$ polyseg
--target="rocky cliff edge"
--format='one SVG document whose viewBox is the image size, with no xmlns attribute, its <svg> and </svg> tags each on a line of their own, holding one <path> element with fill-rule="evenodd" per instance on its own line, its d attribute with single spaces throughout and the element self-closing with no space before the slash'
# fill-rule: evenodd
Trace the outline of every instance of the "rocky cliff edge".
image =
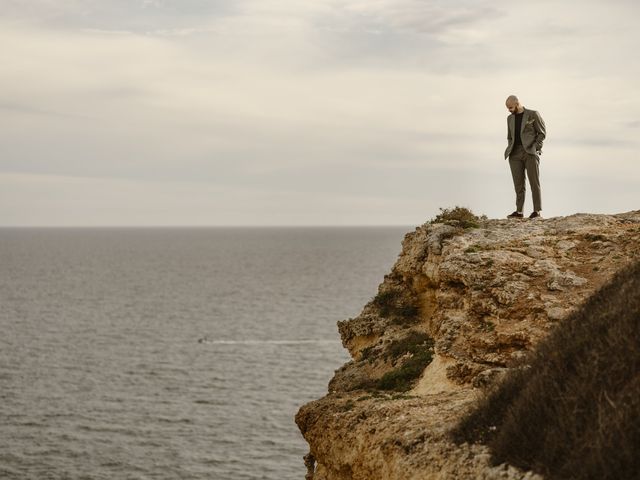
<svg viewBox="0 0 640 480">
<path fill-rule="evenodd" d="M 329 384 L 329 394 L 300 408 L 295 420 L 311 449 L 305 460 L 308 480 L 529 479 L 540 478 L 507 465 L 492 466 L 487 448 L 479 445 L 455 445 L 447 434 L 485 390 L 501 378 L 508 369 L 526 362 L 527 353 L 574 309 L 621 268 L 640 256 L 640 210 L 616 215 L 578 214 L 566 217 L 531 220 L 485 220 L 467 229 L 459 224 L 426 223 L 404 237 L 401 252 L 391 272 L 385 276 L 376 295 L 356 318 L 338 322 L 339 333 L 353 359 L 338 370 Z"/>
</svg>

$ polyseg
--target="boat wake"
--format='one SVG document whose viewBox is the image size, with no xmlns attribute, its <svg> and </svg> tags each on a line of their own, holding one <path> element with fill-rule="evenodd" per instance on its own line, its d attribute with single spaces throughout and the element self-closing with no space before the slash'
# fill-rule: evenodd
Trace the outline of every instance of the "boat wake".
<svg viewBox="0 0 640 480">
<path fill-rule="evenodd" d="M 281 340 L 260 340 L 256 339 L 238 340 L 215 340 L 204 337 L 199 339 L 198 338 L 198 343 L 207 344 L 236 345 L 261 345 L 265 344 L 284 345 L 316 344 L 340 344 L 340 340 L 320 339 L 321 340 L 305 339 Z"/>
</svg>

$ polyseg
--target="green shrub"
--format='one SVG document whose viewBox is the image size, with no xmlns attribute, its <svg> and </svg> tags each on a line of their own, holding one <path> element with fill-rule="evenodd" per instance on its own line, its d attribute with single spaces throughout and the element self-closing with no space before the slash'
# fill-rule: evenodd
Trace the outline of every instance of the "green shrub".
<svg viewBox="0 0 640 480">
<path fill-rule="evenodd" d="M 388 290 L 379 292 L 374 298 L 373 301 L 376 305 L 380 307 L 387 306 L 393 303 L 397 299 L 398 293 L 394 290 Z"/>
<path fill-rule="evenodd" d="M 394 360 L 407 353 L 417 353 L 424 349 L 424 347 L 431 348 L 433 347 L 433 341 L 426 333 L 415 330 L 410 330 L 405 336 L 390 343 L 385 352 L 385 358 Z"/>
<path fill-rule="evenodd" d="M 410 305 L 405 304 L 398 306 L 397 311 L 398 315 L 405 318 L 412 317 L 416 316 L 418 313 L 418 308 L 414 305 L 410 304 Z"/>
<path fill-rule="evenodd" d="M 429 223 L 441 223 L 465 229 L 470 228 L 479 228 L 480 222 L 487 219 L 486 215 L 479 216 L 475 215 L 470 209 L 463 207 L 456 206 L 453 208 L 440 208 L 440 213 L 431 219 Z"/>
<path fill-rule="evenodd" d="M 433 356 L 433 341 L 429 336 L 422 332 L 412 330 L 404 337 L 391 343 L 387 349 L 386 353 L 386 357 L 395 360 L 408 354 L 408 357 L 402 360 L 402 364 L 397 368 L 384 374 L 377 382 L 377 388 L 383 390 L 388 390 L 405 391 L 411 389 L 414 382 L 422 373 L 428 364 L 431 363 Z"/>
<path fill-rule="evenodd" d="M 395 324 L 410 324 L 418 321 L 419 311 L 418 307 L 408 302 L 406 298 L 397 290 L 386 290 L 377 294 L 371 302 L 377 307 L 379 312 L 382 317 L 389 318 Z"/>
<path fill-rule="evenodd" d="M 425 349 L 424 351 L 414 354 L 404 362 L 402 366 L 384 374 L 377 382 L 377 388 L 384 390 L 406 391 L 412 388 L 414 382 L 422 373 L 426 367 L 431 363 L 433 355 L 433 351 Z"/>
</svg>

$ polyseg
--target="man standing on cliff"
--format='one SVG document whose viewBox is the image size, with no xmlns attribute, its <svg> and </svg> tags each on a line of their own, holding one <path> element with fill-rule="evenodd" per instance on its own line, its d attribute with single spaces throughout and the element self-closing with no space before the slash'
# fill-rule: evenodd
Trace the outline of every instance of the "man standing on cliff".
<svg viewBox="0 0 640 480">
<path fill-rule="evenodd" d="M 505 160 L 508 157 L 516 194 L 516 210 L 506 218 L 523 218 L 523 210 L 526 190 L 525 183 L 525 173 L 529 180 L 532 192 L 534 210 L 528 218 L 541 218 L 541 194 L 539 174 L 539 163 L 543 142 L 546 136 L 545 122 L 537 111 L 524 108 L 515 95 L 510 95 L 506 101 L 506 106 L 511 114 L 507 117 L 508 135 L 508 145 L 505 151 Z"/>
</svg>

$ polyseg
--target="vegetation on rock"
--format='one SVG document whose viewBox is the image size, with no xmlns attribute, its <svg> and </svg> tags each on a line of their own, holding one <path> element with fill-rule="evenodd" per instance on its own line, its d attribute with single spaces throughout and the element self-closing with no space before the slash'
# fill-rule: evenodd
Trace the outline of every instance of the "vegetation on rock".
<svg viewBox="0 0 640 480">
<path fill-rule="evenodd" d="M 439 208 L 440 213 L 428 222 L 431 223 L 442 223 L 456 227 L 459 227 L 463 229 L 474 228 L 479 228 L 481 221 L 487 220 L 486 215 L 477 216 L 469 209 L 464 207 L 456 206 L 452 208 Z"/>
<path fill-rule="evenodd" d="M 402 295 L 402 293 L 396 290 L 386 290 L 380 292 L 373 298 L 372 302 L 378 309 L 381 316 L 390 319 L 392 323 L 399 324 L 410 324 L 418 321 L 419 310 L 413 303 Z"/>
<path fill-rule="evenodd" d="M 559 325 L 551 335 L 540 344 L 530 361 L 530 367 L 513 369 L 505 381 L 462 421 L 454 432 L 455 441 L 483 443 L 490 446 L 495 464 L 506 462 L 521 468 L 537 471 L 549 479 L 625 479 L 640 478 L 640 458 L 637 454 L 637 447 L 640 443 L 640 262 L 614 275 L 613 280 L 592 295 L 581 308 Z"/>
<path fill-rule="evenodd" d="M 400 361 L 400 365 L 396 368 L 386 373 L 377 381 L 376 385 L 377 389 L 386 390 L 406 391 L 412 388 L 414 382 L 422 373 L 432 360 L 433 356 L 433 348 L 434 342 L 429 336 L 422 332 L 411 330 L 406 336 L 399 340 L 395 340 L 386 350 L 386 357 L 395 360 Z"/>
</svg>

